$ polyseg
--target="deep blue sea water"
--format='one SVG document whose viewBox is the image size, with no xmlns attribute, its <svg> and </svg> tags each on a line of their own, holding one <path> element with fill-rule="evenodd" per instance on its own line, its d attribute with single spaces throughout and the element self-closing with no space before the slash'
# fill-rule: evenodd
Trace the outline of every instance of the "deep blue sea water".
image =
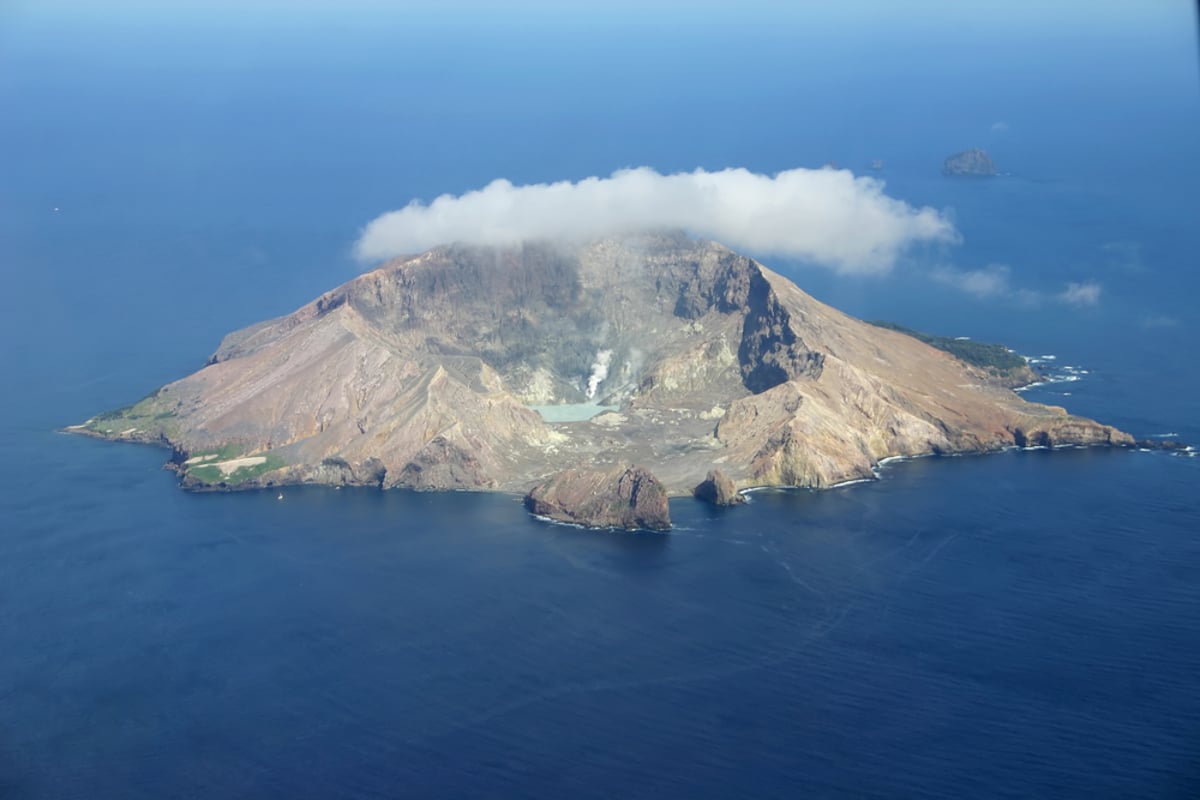
<svg viewBox="0 0 1200 800">
<path fill-rule="evenodd" d="M 227 330 L 291 310 L 362 269 L 348 255 L 360 227 L 381 211 L 506 177 L 517 183 L 582 177 L 644 163 L 662 171 L 740 166 L 766 172 L 833 161 L 861 173 L 878 157 L 890 195 L 952 213 L 962 243 L 909 254 L 888 276 L 850 277 L 764 254 L 764 262 L 852 314 L 989 340 L 1089 372 L 1027 393 L 1144 436 L 1171 433 L 1199 445 L 1195 254 L 1200 251 L 1200 72 L 1192 6 L 1166 2 L 1078 16 L 990 11 L 901 15 L 864 3 L 861 16 L 650 12 L 619 3 L 606 13 L 506 15 L 471 6 L 474 24 L 433 11 L 242 9 L 164 11 L 132 4 L 104 14 L 71 3 L 17 4 L 0 13 L 0 109 L 0 187 L 0 797 L 1090 797 L 1196 797 L 1200 780 L 1200 460 L 1128 451 L 1022 452 L 894 463 L 875 482 L 823 492 L 760 492 L 731 512 L 675 500 L 671 535 L 597 534 L 538 522 L 507 496 L 320 490 L 197 496 L 178 491 L 159 450 L 109 445 L 53 432 L 197 369 Z M 1009 174 L 989 182 L 949 182 L 938 173 L 947 152 L 983 145 Z M 934 275 L 1006 267 L 1008 290 L 977 298 Z M 1078 307 L 1055 298 L 1071 282 L 1101 285 L 1098 303 Z"/>
</svg>

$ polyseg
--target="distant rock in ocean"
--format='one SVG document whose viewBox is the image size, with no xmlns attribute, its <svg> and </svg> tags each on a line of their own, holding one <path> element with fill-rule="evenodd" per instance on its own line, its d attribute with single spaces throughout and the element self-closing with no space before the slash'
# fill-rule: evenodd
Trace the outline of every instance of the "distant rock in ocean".
<svg viewBox="0 0 1200 800">
<path fill-rule="evenodd" d="M 998 172 L 996 165 L 988 153 L 978 148 L 973 148 L 951 155 L 945 159 L 943 167 L 943 174 L 947 176 L 960 177 L 989 177 L 996 176 Z"/>
</svg>

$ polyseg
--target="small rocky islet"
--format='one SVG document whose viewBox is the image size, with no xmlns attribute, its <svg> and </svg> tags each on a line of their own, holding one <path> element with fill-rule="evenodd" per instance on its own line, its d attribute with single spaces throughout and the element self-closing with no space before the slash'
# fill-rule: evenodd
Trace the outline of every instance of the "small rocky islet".
<svg viewBox="0 0 1200 800">
<path fill-rule="evenodd" d="M 948 156 L 943 163 L 943 174 L 952 177 L 993 177 L 999 174 L 996 164 L 987 152 L 978 148 L 972 148 Z"/>
</svg>

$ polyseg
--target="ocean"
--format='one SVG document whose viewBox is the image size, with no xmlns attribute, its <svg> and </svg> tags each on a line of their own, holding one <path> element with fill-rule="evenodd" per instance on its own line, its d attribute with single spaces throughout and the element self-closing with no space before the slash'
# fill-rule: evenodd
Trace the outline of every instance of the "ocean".
<svg viewBox="0 0 1200 800">
<path fill-rule="evenodd" d="M 21 110 L 0 120 L 0 375 L 0 798 L 315 797 L 1197 797 L 1200 783 L 1200 458 L 1124 450 L 1022 451 L 888 463 L 876 481 L 822 492 L 761 490 L 736 510 L 673 500 L 674 531 L 664 535 L 590 532 L 535 520 L 509 495 L 318 489 L 199 495 L 179 491 L 159 449 L 103 443 L 55 432 L 199 368 L 227 331 L 294 309 L 363 269 L 350 255 L 360 228 L 382 211 L 506 178 L 518 183 L 580 178 L 644 164 L 665 172 L 738 166 L 766 173 L 829 162 L 885 181 L 889 195 L 951 215 L 962 242 L 909 252 L 888 275 L 850 276 L 764 253 L 759 258 L 819 298 L 858 316 L 1010 345 L 1064 378 L 1024 393 L 1145 437 L 1169 435 L 1200 446 L 1196 328 L 1200 99 L 1193 6 L 1166 2 L 1075 17 L 1042 10 L 1024 25 L 997 9 L 900 17 L 873 3 L 866 21 L 822 15 L 637 10 L 505 16 L 477 6 L 470 25 L 431 9 L 391 11 L 362 1 L 357 15 L 324 9 L 286 15 L 264 2 L 249 16 L 128 4 L 103 15 L 73 3 L 18 4 L 0 14 L 0 107 Z M 941 159 L 968 146 L 986 147 L 1006 174 L 984 182 L 942 178 Z"/>
</svg>

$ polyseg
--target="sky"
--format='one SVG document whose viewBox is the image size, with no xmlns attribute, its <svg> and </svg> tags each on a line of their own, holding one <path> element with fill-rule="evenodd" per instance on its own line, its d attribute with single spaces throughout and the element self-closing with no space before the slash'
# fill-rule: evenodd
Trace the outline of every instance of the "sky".
<svg viewBox="0 0 1200 800">
<path fill-rule="evenodd" d="M 663 21 L 686 25 L 771 20 L 807 21 L 841 27 L 849 20 L 869 25 L 872 20 L 891 27 L 904 25 L 999 31 L 1049 25 L 1072 25 L 1081 28 L 1129 28 L 1131 22 L 1179 14 L 1182 3 L 1171 0 L 1147 0 L 1136 4 L 1123 0 L 1059 0 L 1055 4 L 1028 0 L 983 0 L 968 4 L 944 0 L 918 0 L 900 5 L 889 0 L 847 0 L 841 3 L 784 5 L 770 0 L 746 0 L 735 5 L 721 0 L 659 0 L 651 4 L 640 0 L 584 0 L 566 5 L 555 0 L 514 0 L 501 4 L 486 0 L 240 0 L 178 0 L 169 4 L 148 0 L 117 0 L 99 6 L 89 0 L 10 0 L 4 5 L 9 14 L 26 15 L 86 16 L 90 18 L 139 17 L 216 20 L 236 24 L 325 22 L 332 18 L 362 17 L 376 19 L 401 16 L 448 20 L 460 25 L 473 19 L 488 22 L 541 20 L 556 26 L 572 20 Z"/>
</svg>

